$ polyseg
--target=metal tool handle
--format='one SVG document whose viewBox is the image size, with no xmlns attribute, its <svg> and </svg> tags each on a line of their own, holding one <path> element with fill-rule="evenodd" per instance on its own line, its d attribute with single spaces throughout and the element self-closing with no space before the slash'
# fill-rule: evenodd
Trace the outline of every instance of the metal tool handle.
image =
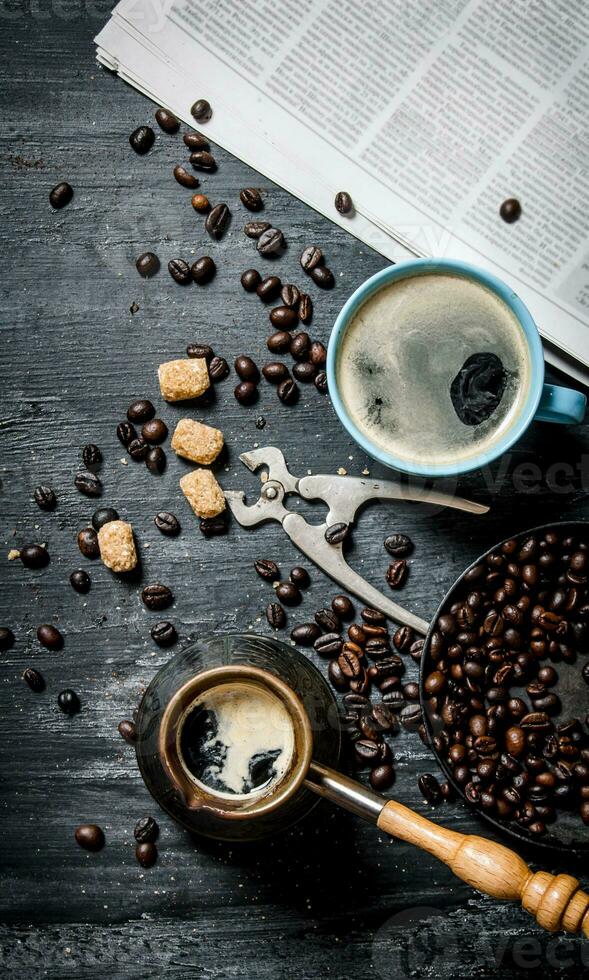
<svg viewBox="0 0 589 980">
<path fill-rule="evenodd" d="M 324 532 L 328 525 L 315 526 L 309 525 L 301 515 L 289 512 L 283 521 L 283 527 L 295 545 L 333 579 L 350 592 L 398 623 L 408 625 L 421 635 L 426 635 L 429 625 L 426 621 L 416 616 L 388 598 L 367 582 L 347 564 L 343 555 L 342 545 L 331 545 L 324 539 Z"/>
<path fill-rule="evenodd" d="M 318 499 L 323 500 L 330 508 L 327 520 L 328 524 L 343 522 L 351 524 L 357 511 L 363 504 L 375 499 L 388 500 L 404 500 L 412 502 L 420 502 L 442 507 L 448 507 L 474 514 L 488 513 L 489 507 L 464 498 L 432 489 L 408 485 L 393 481 L 382 481 L 345 476 L 312 475 L 301 478 L 298 482 L 297 488 L 300 495 L 309 500 Z"/>
</svg>

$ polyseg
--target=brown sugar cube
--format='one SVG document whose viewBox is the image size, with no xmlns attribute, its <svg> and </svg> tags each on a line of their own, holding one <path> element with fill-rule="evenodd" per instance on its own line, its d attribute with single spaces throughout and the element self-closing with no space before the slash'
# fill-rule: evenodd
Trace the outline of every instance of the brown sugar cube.
<svg viewBox="0 0 589 980">
<path fill-rule="evenodd" d="M 212 472 L 204 469 L 196 469 L 181 478 L 180 483 L 181 488 L 196 515 L 201 518 L 212 518 L 225 510 L 225 498 L 221 488 Z"/>
<path fill-rule="evenodd" d="M 134 569 L 137 564 L 137 555 L 134 540 L 132 527 L 129 523 L 119 520 L 113 520 L 102 526 L 98 532 L 98 540 L 101 558 L 106 567 L 117 573 L 128 572 Z"/>
<path fill-rule="evenodd" d="M 189 359 L 185 358 L 162 363 L 158 369 L 158 375 L 161 392 L 164 399 L 169 402 L 174 402 L 196 398 L 201 395 L 209 388 L 210 382 L 206 360 L 202 358 Z"/>
<path fill-rule="evenodd" d="M 223 447 L 224 443 L 223 433 L 218 429 L 188 418 L 183 418 L 178 422 L 171 441 L 171 445 L 176 454 L 193 462 L 201 464 L 210 464 L 217 458 Z"/>
</svg>

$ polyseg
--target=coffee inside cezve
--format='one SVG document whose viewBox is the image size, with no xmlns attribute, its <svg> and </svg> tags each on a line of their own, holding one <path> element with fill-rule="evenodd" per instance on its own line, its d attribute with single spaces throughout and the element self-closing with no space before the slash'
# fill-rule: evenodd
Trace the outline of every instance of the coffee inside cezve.
<svg viewBox="0 0 589 980">
<path fill-rule="evenodd" d="M 529 388 L 529 363 L 527 343 L 519 321 L 501 298 L 488 288 L 461 276 L 443 273 L 430 273 L 399 280 L 383 287 L 362 304 L 350 322 L 344 336 L 337 365 L 338 388 L 347 411 L 361 433 L 384 450 L 409 461 L 444 465 L 478 456 L 488 450 L 509 430 L 521 409 Z"/>
<path fill-rule="evenodd" d="M 288 711 L 276 696 L 258 685 L 243 682 L 219 685 L 204 693 L 188 710 L 180 728 L 180 751 L 184 764 L 194 779 L 218 795 L 237 797 L 262 793 L 283 778 L 291 766 L 294 750 L 294 731 Z"/>
</svg>

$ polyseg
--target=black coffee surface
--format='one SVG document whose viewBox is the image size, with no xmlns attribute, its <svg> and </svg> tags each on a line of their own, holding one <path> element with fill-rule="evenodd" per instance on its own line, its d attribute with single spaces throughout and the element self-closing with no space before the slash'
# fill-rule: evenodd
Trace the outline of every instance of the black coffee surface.
<svg viewBox="0 0 589 980">
<path fill-rule="evenodd" d="M 465 425 L 476 426 L 490 418 L 500 404 L 506 386 L 507 376 L 502 362 L 496 354 L 489 352 L 481 352 L 469 356 L 451 383 L 450 393 L 453 406 L 458 417 Z"/>
</svg>

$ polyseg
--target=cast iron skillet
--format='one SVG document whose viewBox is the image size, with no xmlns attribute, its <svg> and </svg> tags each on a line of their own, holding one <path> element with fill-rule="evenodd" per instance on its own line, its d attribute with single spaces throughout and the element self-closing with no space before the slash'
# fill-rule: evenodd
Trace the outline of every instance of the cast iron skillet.
<svg viewBox="0 0 589 980">
<path fill-rule="evenodd" d="M 498 830 L 521 842 L 556 852 L 586 856 L 589 851 L 589 832 L 585 827 L 577 811 L 558 810 L 558 817 L 555 823 L 548 825 L 546 836 L 540 837 L 530 834 L 523 826 L 514 821 L 502 820 L 468 801 L 461 786 L 454 780 L 451 768 L 436 750 L 433 743 L 434 730 L 432 713 L 428 706 L 428 698 L 424 690 L 425 679 L 435 666 L 430 656 L 430 641 L 439 615 L 457 599 L 464 586 L 464 577 L 468 571 L 500 548 L 505 541 L 514 539 L 520 542 L 533 535 L 540 536 L 547 531 L 553 529 L 564 535 L 583 535 L 589 543 L 589 522 L 576 521 L 546 524 L 509 537 L 498 543 L 481 555 L 466 568 L 445 596 L 432 618 L 430 627 L 424 643 L 420 671 L 420 698 L 423 710 L 423 715 L 430 746 L 441 768 L 458 795 L 479 815 Z M 574 664 L 559 662 L 556 666 L 559 678 L 555 691 L 561 698 L 564 710 L 553 719 L 557 722 L 579 717 L 583 721 L 589 709 L 589 689 L 579 676 L 583 661 L 579 656 Z M 520 694 L 522 689 L 512 687 L 514 696 Z M 523 690 L 523 697 L 530 702 Z"/>
</svg>

